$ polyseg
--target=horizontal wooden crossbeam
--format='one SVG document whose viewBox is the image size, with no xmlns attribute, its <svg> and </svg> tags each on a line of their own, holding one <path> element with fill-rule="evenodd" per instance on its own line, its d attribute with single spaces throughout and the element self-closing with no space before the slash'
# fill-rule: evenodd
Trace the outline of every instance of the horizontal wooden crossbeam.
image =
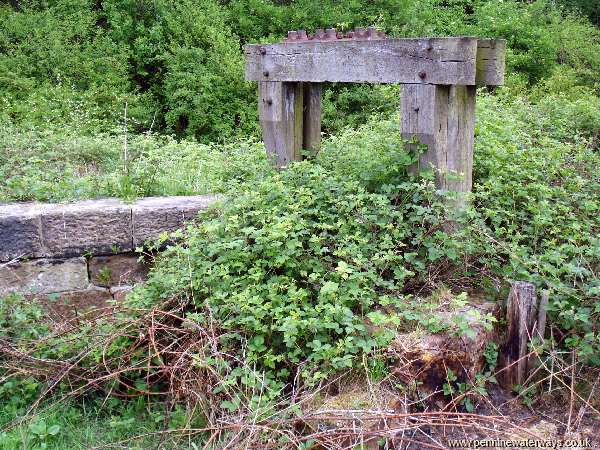
<svg viewBox="0 0 600 450">
<path fill-rule="evenodd" d="M 443 38 L 351 40 L 287 42 L 265 45 L 246 45 L 246 79 L 255 81 L 298 82 L 353 82 L 454 85 L 498 85 L 503 83 L 505 40 L 478 39 L 473 37 L 451 37 Z"/>
</svg>

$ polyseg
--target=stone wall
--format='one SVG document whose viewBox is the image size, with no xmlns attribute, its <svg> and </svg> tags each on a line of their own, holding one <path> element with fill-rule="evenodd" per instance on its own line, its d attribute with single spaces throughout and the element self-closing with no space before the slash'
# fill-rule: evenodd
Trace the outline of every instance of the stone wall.
<svg viewBox="0 0 600 450">
<path fill-rule="evenodd" d="M 149 268 L 149 261 L 140 259 L 135 249 L 143 246 L 146 241 L 154 239 L 164 232 L 173 232 L 217 200 L 213 195 L 206 196 L 142 198 L 131 205 L 115 199 L 94 200 L 63 204 L 26 203 L 0 204 L 0 298 L 12 292 L 19 293 L 53 303 L 60 298 L 73 307 L 85 308 L 103 303 L 108 299 L 119 299 L 136 284 L 144 280 Z"/>
</svg>

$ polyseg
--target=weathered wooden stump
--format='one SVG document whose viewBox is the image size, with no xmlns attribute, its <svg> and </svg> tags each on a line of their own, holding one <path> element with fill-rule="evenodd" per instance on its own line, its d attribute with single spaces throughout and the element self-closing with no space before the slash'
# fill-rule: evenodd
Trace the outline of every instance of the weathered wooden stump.
<svg viewBox="0 0 600 450">
<path fill-rule="evenodd" d="M 546 316 L 546 311 L 548 303 L 548 293 L 544 290 L 538 307 L 535 284 L 527 282 L 518 281 L 512 283 L 507 302 L 507 332 L 501 354 L 500 366 L 502 370 L 499 374 L 498 380 L 503 387 L 510 389 L 517 385 L 523 385 L 527 380 L 535 359 L 530 354 L 530 345 L 534 340 L 543 341 L 545 332 Z"/>
<path fill-rule="evenodd" d="M 399 83 L 403 85 L 401 99 L 401 133 L 404 140 L 425 144 L 427 148 L 413 169 L 435 169 L 438 189 L 469 193 L 472 183 L 472 175 L 476 85 L 499 85 L 503 83 L 505 41 L 470 37 L 427 38 L 417 39 L 386 39 L 382 33 L 371 28 L 354 30 L 344 36 L 334 30 L 317 30 L 315 36 L 307 36 L 305 31 L 291 32 L 283 43 L 245 46 L 246 62 L 246 80 L 259 81 L 259 110 L 264 143 L 276 166 L 282 168 L 290 162 L 302 159 L 303 150 L 318 151 L 320 143 L 322 82 L 373 83 Z"/>
</svg>

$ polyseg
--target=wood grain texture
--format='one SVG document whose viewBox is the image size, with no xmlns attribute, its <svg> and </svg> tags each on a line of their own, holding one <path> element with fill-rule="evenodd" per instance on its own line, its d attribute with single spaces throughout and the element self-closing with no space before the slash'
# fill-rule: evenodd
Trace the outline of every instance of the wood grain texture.
<svg viewBox="0 0 600 450">
<path fill-rule="evenodd" d="M 506 47 L 506 41 L 502 39 L 478 39 L 477 47 L 476 70 L 476 84 L 481 85 L 495 86 L 504 84 L 505 59 Z"/>
<path fill-rule="evenodd" d="M 447 136 L 447 122 L 449 87 L 445 86 L 411 84 L 402 86 L 401 99 L 401 138 L 408 142 L 407 146 L 415 151 L 419 145 L 424 145 L 428 148 L 421 154 L 417 163 L 411 167 L 412 171 L 417 173 L 424 170 L 435 170 L 436 185 L 443 190 L 446 186 L 446 158 Z"/>
<path fill-rule="evenodd" d="M 549 295 L 548 291 L 543 291 L 541 295 L 540 303 L 538 309 L 538 313 L 536 327 L 536 336 L 543 340 L 545 335 L 546 324 L 547 316 L 547 309 L 549 301 Z"/>
<path fill-rule="evenodd" d="M 340 40 L 329 42 L 308 41 L 300 43 L 281 43 L 266 45 L 246 45 L 246 79 L 257 81 L 345 82 L 441 84 L 475 85 L 476 74 L 477 39 L 469 37 L 452 38 L 392 39 L 365 41 Z"/>
<path fill-rule="evenodd" d="M 528 345 L 533 334 L 533 330 L 536 317 L 536 292 L 535 287 L 532 283 L 519 281 L 512 283 L 508 298 L 507 313 L 507 324 L 508 328 L 506 342 L 502 349 L 502 358 L 501 365 L 504 370 L 500 374 L 499 380 L 502 386 L 511 390 L 515 385 L 522 385 L 526 380 L 530 365 L 527 356 L 529 352 Z"/>
<path fill-rule="evenodd" d="M 322 91 L 322 83 L 303 83 L 304 91 L 304 107 L 303 130 L 303 149 L 307 150 L 314 154 L 320 150 L 321 142 L 321 113 Z"/>
<path fill-rule="evenodd" d="M 470 86 L 404 85 L 402 89 L 401 102 L 401 136 L 413 150 L 416 145 L 409 142 L 416 141 L 427 146 L 426 152 L 420 154 L 419 161 L 410 169 L 414 172 L 431 169 L 435 170 L 435 178 L 438 189 L 452 191 L 458 193 L 455 203 L 458 208 L 464 206 L 467 197 L 459 194 L 471 192 L 472 186 L 476 87 Z"/>
<path fill-rule="evenodd" d="M 303 137 L 303 88 L 301 83 L 261 82 L 259 86 L 259 118 L 266 150 L 274 165 L 279 168 L 285 167 L 292 161 L 301 161 L 301 152 Z"/>
<path fill-rule="evenodd" d="M 473 153 L 474 139 L 476 86 L 450 86 L 448 100 L 447 131 L 447 148 L 445 153 L 446 161 L 446 176 L 445 189 L 459 193 L 470 192 L 472 187 Z M 457 198 L 458 203 L 464 203 L 465 198 Z"/>
</svg>

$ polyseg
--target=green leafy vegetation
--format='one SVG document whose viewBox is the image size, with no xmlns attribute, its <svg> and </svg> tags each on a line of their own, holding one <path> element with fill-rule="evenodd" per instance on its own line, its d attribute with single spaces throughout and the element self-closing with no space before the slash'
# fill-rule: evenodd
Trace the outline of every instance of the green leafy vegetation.
<svg viewBox="0 0 600 450">
<path fill-rule="evenodd" d="M 285 381 L 294 371 L 294 367 L 302 362 L 307 376 L 322 377 L 335 370 L 351 367 L 356 357 L 385 342 L 386 336 L 369 335 L 363 317 L 379 305 L 386 306 L 401 301 L 405 280 L 425 276 L 431 263 L 441 263 L 458 256 L 441 228 L 442 211 L 439 201 L 434 201 L 432 186 L 409 182 L 387 186 L 388 194 L 366 192 L 356 181 L 309 163 L 297 165 L 250 190 L 248 185 L 222 207 L 215 220 L 204 220 L 184 236 L 186 244 L 167 251 L 154 275 L 137 295 L 140 302 L 149 306 L 159 298 L 183 295 L 190 286 L 194 306 L 202 311 L 193 317 L 202 326 L 207 326 L 206 307 L 226 330 L 232 331 L 225 346 L 233 351 L 248 342 L 246 359 L 266 371 L 266 377 Z"/>
<path fill-rule="evenodd" d="M 2 162 L 0 172 L 3 182 L 0 186 L 0 201 L 63 201 L 102 197 L 117 197 L 129 199 L 146 196 L 173 195 L 189 195 L 224 192 L 230 186 L 242 180 L 260 179 L 272 172 L 262 145 L 252 140 L 239 140 L 225 145 L 207 144 L 176 140 L 167 136 L 145 135 L 120 136 L 102 135 L 89 136 L 55 130 L 20 130 L 10 126 L 0 132 Z"/>
<path fill-rule="evenodd" d="M 127 126 L 135 131 L 153 130 L 203 141 L 223 141 L 237 135 L 257 134 L 255 87 L 243 81 L 243 58 L 240 45 L 244 43 L 279 40 L 290 29 L 336 26 L 341 29 L 370 25 L 380 26 L 393 36 L 466 35 L 505 38 L 508 42 L 507 61 L 512 80 L 533 83 L 550 77 L 558 66 L 571 68 L 579 84 L 597 90 L 597 73 L 600 66 L 600 32 L 577 14 L 577 6 L 566 0 L 564 5 L 540 0 L 533 2 L 470 0 L 442 0 L 355 2 L 301 0 L 289 3 L 266 0 L 187 0 L 174 3 L 161 0 L 55 0 L 49 1 L 20 0 L 0 5 L 0 120 L 22 127 L 75 127 L 78 133 L 114 132 L 122 129 L 125 109 L 128 117 Z M 372 113 L 394 111 L 397 105 L 389 101 L 389 88 L 378 86 L 336 86 L 327 88 L 324 105 L 324 131 L 337 132 L 347 124 L 364 123 Z"/>
<path fill-rule="evenodd" d="M 273 429 L 280 430 L 301 413 L 294 400 L 299 392 L 324 386 L 340 374 L 364 370 L 367 379 L 382 381 L 394 376 L 385 350 L 397 332 L 448 333 L 466 338 L 473 337 L 473 323 L 491 329 L 495 319 L 467 309 L 472 297 L 503 302 L 510 280 L 527 280 L 549 293 L 549 335 L 536 351 L 543 357 L 556 358 L 557 350 L 570 352 L 579 365 L 600 366 L 600 31 L 588 20 L 597 21 L 597 4 L 577 1 L 383 0 L 372 2 L 236 0 L 187 0 L 174 3 L 161 0 L 16 0 L 0 5 L 0 201 L 65 201 L 101 197 L 137 198 L 142 196 L 222 193 L 224 201 L 188 227 L 159 255 L 147 283 L 137 288 L 113 317 L 86 318 L 60 329 L 40 306 L 17 294 L 0 299 L 0 448 L 82 448 L 124 440 L 135 449 L 161 445 L 185 448 L 226 445 L 238 432 L 230 430 L 215 438 L 206 423 L 253 423 L 281 418 Z M 343 29 L 374 24 L 393 36 L 466 35 L 507 38 L 507 86 L 478 92 L 473 192 L 469 209 L 457 216 L 445 206 L 447 193 L 435 192 L 431 174 L 410 175 L 408 168 L 415 159 L 399 137 L 398 86 L 330 85 L 324 93 L 322 151 L 280 173 L 271 168 L 259 139 L 255 86 L 243 81 L 243 43 L 279 41 L 288 29 L 334 26 Z M 485 350 L 486 370 L 470 381 L 447 369 L 443 392 L 456 408 L 472 412 L 495 378 L 499 346 L 490 342 Z M 529 405 L 542 388 L 518 387 Z M 395 387 L 416 397 L 420 381 Z"/>
</svg>

